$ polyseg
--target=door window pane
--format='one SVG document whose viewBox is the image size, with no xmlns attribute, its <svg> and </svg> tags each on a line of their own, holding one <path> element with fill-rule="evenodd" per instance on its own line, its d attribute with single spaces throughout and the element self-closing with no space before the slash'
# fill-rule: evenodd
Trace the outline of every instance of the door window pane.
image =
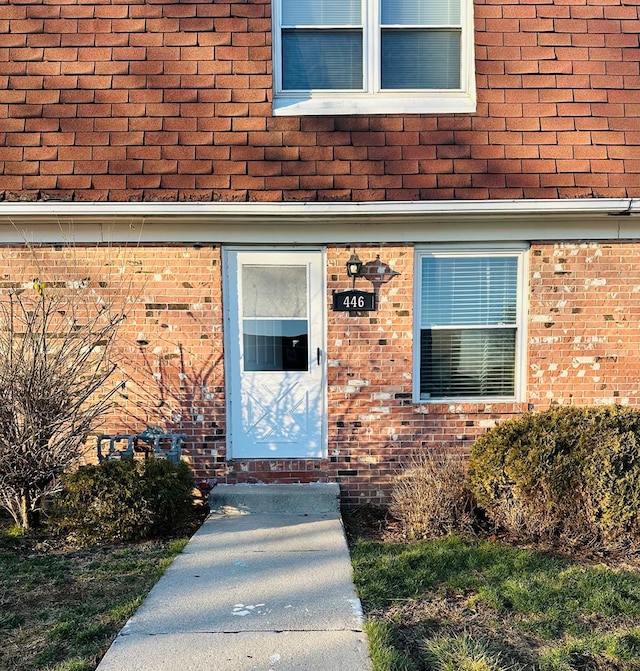
<svg viewBox="0 0 640 671">
<path fill-rule="evenodd" d="M 306 320 L 267 320 L 243 319 L 244 371 L 303 371 L 308 370 L 309 363 L 308 346 L 308 324 Z"/>
<path fill-rule="evenodd" d="M 382 29 L 381 64 L 382 70 L 381 85 L 383 89 L 460 89 L 460 32 L 456 30 L 432 31 L 428 30 Z"/>
<path fill-rule="evenodd" d="M 363 51 L 361 30 L 333 30 L 329 31 L 307 30 L 287 30 L 282 31 L 283 89 L 288 90 L 301 90 L 324 89 L 328 90 L 347 89 L 363 89 Z"/>
<path fill-rule="evenodd" d="M 307 370 L 309 365 L 308 346 L 308 290 L 306 266 L 242 265 L 243 358 L 245 371 L 268 371 Z"/>
<path fill-rule="evenodd" d="M 307 266 L 271 266 L 243 265 L 242 270 L 242 313 L 245 318 L 254 317 L 268 318 L 272 317 L 289 318 L 307 318 Z"/>
</svg>

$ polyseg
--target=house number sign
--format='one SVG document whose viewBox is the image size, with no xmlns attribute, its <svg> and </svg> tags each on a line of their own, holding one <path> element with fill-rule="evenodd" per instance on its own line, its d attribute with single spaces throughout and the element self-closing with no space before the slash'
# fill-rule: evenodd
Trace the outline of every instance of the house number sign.
<svg viewBox="0 0 640 671">
<path fill-rule="evenodd" d="M 333 293 L 333 311 L 376 311 L 376 298 L 375 293 L 371 293 L 357 290 L 351 290 L 347 291 Z"/>
</svg>

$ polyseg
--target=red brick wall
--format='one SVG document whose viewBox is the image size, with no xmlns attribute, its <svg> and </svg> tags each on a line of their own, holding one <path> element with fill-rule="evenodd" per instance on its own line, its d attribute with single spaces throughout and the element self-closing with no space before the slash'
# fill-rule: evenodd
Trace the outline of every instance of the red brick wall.
<svg viewBox="0 0 640 671">
<path fill-rule="evenodd" d="M 629 241 L 617 243 L 600 242 L 533 245 L 530 257 L 531 269 L 529 338 L 530 356 L 529 400 L 536 408 L 553 402 L 566 404 L 615 403 L 640 405 L 640 265 L 638 261 L 638 243 Z"/>
<path fill-rule="evenodd" d="M 35 247 L 14 246 L 0 248 L 0 297 L 19 290 L 26 301 L 33 292 L 33 277 L 45 283 L 45 294 L 65 293 L 65 281 L 88 278 L 89 285 L 79 302 L 80 306 L 96 307 L 96 299 L 103 299 L 116 314 L 125 314 L 126 318 L 119 330 L 113 357 L 118 368 L 103 390 L 107 392 L 121 381 L 127 382 L 125 388 L 114 396 L 116 405 L 98 432 L 139 432 L 149 425 L 157 425 L 188 434 L 188 455 L 197 455 L 197 469 L 208 472 L 224 464 L 225 422 L 220 251 L 216 246 L 157 246 Z M 95 459 L 95 440 L 90 440 L 87 459 Z"/>
<path fill-rule="evenodd" d="M 269 0 L 215 1 L 102 2 L 97 0 L 5 0 L 0 6 L 0 195 L 8 199 L 66 198 L 80 200 L 399 200 L 640 196 L 640 83 L 639 4 L 618 0 L 595 0 L 475 2 L 478 106 L 477 114 L 439 115 L 274 118 L 271 113 L 271 28 Z"/>
<path fill-rule="evenodd" d="M 379 288 L 378 311 L 356 315 L 328 311 L 328 459 L 318 460 L 248 460 L 227 463 L 223 355 L 220 250 L 217 246 L 175 246 L 43 248 L 6 247 L 0 250 L 0 289 L 4 295 L 13 288 L 31 290 L 33 276 L 45 281 L 47 292 L 68 278 L 90 277 L 90 286 L 129 314 L 117 341 L 119 369 L 113 380 L 127 379 L 126 389 L 117 396 L 118 405 L 101 429 L 105 431 L 140 431 L 148 424 L 157 424 L 189 434 L 185 453 L 199 475 L 216 476 L 225 481 L 299 482 L 325 480 L 340 482 L 346 503 L 384 501 L 395 473 L 415 451 L 437 447 L 467 451 L 475 438 L 498 420 L 531 408 L 544 409 L 552 403 L 600 404 L 613 402 L 639 406 L 640 338 L 640 265 L 636 261 L 640 248 L 636 242 L 555 244 L 533 243 L 530 253 L 527 396 L 522 403 L 412 404 L 413 247 L 409 245 L 360 246 L 357 253 L 366 262 L 378 255 L 400 274 Z M 332 289 L 343 290 L 348 282 L 343 263 L 349 252 L 343 245 L 327 249 L 328 305 Z M 369 290 L 371 285 L 359 278 L 358 287 Z"/>
</svg>

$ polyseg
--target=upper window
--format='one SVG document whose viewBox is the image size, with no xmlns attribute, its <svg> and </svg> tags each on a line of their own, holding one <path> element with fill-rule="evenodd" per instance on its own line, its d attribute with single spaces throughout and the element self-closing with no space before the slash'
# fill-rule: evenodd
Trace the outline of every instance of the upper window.
<svg viewBox="0 0 640 671">
<path fill-rule="evenodd" d="M 475 77 L 473 65 L 473 0 L 273 0 L 274 34 L 274 110 L 276 114 L 331 114 L 446 113 L 475 111 Z"/>
<path fill-rule="evenodd" d="M 523 351 L 524 322 L 523 277 L 524 252 L 516 250 L 461 250 L 418 251 L 416 270 L 416 313 L 417 331 L 416 344 L 419 349 L 416 368 L 417 400 L 515 400 L 519 398 Z"/>
</svg>

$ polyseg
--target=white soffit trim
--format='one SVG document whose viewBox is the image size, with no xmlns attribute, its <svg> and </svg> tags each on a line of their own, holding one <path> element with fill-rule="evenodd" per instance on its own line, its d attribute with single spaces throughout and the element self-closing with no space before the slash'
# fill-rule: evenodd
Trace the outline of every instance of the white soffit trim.
<svg viewBox="0 0 640 671">
<path fill-rule="evenodd" d="M 0 242 L 128 242 L 320 244 L 332 243 L 429 242 L 588 239 L 640 238 L 640 199 L 603 198 L 557 200 L 407 201 L 347 203 L 329 202 L 280 203 L 236 202 L 58 202 L 0 202 Z"/>
</svg>

